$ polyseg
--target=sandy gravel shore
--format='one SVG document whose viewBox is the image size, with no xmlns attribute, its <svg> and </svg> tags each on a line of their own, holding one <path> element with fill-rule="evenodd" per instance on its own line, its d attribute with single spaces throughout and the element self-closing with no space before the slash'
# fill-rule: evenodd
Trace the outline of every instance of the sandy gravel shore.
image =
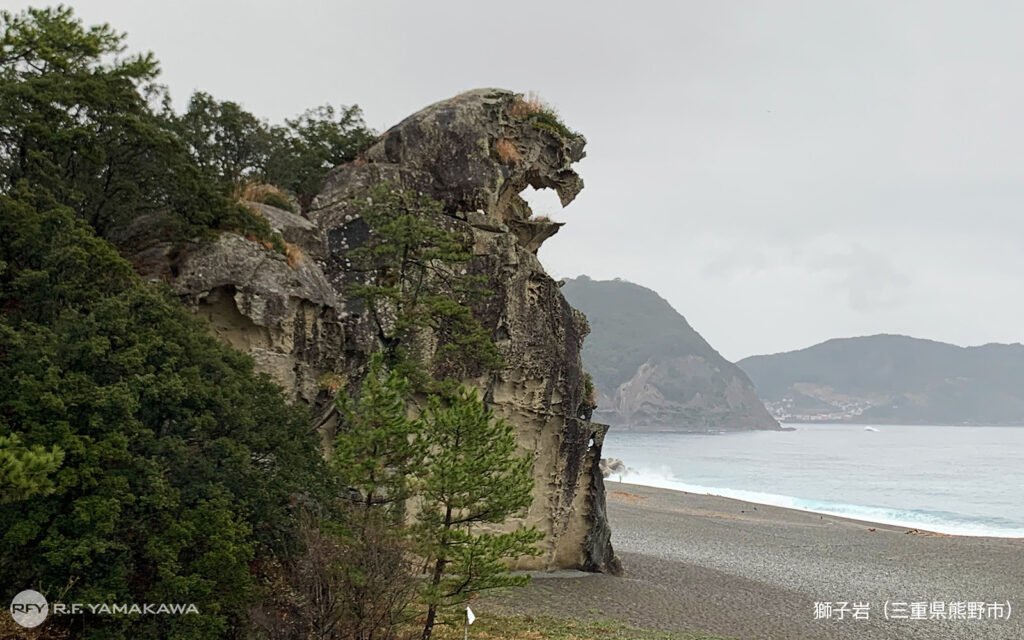
<svg viewBox="0 0 1024 640">
<path fill-rule="evenodd" d="M 515 611 L 563 616 L 618 618 L 640 626 L 669 630 L 702 631 L 742 639 L 847 639 L 1024 640 L 1024 540 L 947 536 L 922 532 L 907 534 L 907 529 L 748 503 L 730 499 L 608 482 L 608 504 L 615 548 L 627 570 L 623 577 L 566 572 L 538 576 L 529 587 L 495 603 Z M 885 602 L 907 603 L 907 615 L 915 602 L 1010 602 L 1010 619 L 956 620 L 926 619 L 886 620 L 883 610 Z M 815 602 L 870 603 L 868 619 L 814 619 Z"/>
</svg>

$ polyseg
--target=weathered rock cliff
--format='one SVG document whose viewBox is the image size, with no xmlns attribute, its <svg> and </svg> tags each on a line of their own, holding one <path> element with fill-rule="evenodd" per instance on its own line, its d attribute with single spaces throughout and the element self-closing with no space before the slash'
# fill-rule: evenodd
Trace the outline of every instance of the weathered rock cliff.
<svg viewBox="0 0 1024 640">
<path fill-rule="evenodd" d="M 536 258 L 536 250 L 561 224 L 535 218 L 519 193 L 528 186 L 556 189 L 564 206 L 573 200 L 584 184 L 570 165 L 582 158 L 585 140 L 542 117 L 515 93 L 484 88 L 429 106 L 392 128 L 357 160 L 332 170 L 306 218 L 261 205 L 259 209 L 293 247 L 288 258 L 238 236 L 225 233 L 214 243 L 153 247 L 135 257 L 138 268 L 152 277 L 166 279 L 199 313 L 209 319 L 214 334 L 253 355 L 260 367 L 281 382 L 296 400 L 311 404 L 325 430 L 331 428 L 331 404 L 319 381 L 329 372 L 348 385 L 359 379 L 368 355 L 379 347 L 358 302 L 346 298 L 352 275 L 347 253 L 367 239 L 367 227 L 354 203 L 381 181 L 430 195 L 444 204 L 445 225 L 471 235 L 475 246 L 470 272 L 484 276 L 491 295 L 473 309 L 478 318 L 493 335 L 507 365 L 497 374 L 483 374 L 466 382 L 479 386 L 497 414 L 516 426 L 521 449 L 534 455 L 535 498 L 526 521 L 544 531 L 543 556 L 521 560 L 519 567 L 537 569 L 573 568 L 616 572 L 620 568 L 611 548 L 600 459 L 605 426 L 590 422 L 591 405 L 585 393 L 580 351 L 589 329 L 586 318 L 568 304 Z"/>
</svg>

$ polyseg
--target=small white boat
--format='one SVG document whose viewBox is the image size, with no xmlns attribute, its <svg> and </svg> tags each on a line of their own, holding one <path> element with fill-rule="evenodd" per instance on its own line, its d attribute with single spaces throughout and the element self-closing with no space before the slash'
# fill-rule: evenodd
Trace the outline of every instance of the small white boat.
<svg viewBox="0 0 1024 640">
<path fill-rule="evenodd" d="M 876 432 L 880 431 L 876 428 L 871 426 L 865 426 L 864 429 L 866 431 L 872 432 Z"/>
</svg>

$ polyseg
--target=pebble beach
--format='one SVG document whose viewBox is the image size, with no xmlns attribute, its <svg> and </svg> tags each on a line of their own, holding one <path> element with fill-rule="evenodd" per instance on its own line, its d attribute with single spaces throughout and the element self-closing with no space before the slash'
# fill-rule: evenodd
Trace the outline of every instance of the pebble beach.
<svg viewBox="0 0 1024 640">
<path fill-rule="evenodd" d="M 537 574 L 529 587 L 493 600 L 495 606 L 512 612 L 583 618 L 614 618 L 645 628 L 709 633 L 743 640 L 853 639 L 1024 640 L 1024 539 L 951 536 L 762 505 L 725 498 L 606 481 L 614 547 L 626 570 L 622 576 L 568 572 Z"/>
</svg>

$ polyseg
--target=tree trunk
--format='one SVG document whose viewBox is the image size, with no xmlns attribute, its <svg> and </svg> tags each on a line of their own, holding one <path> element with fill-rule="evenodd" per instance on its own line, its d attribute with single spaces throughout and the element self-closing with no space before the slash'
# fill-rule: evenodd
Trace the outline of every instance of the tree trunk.
<svg viewBox="0 0 1024 640">
<path fill-rule="evenodd" d="M 423 632 L 421 636 L 421 640 L 430 640 L 436 616 L 437 604 L 431 604 L 428 608 L 427 618 L 425 624 Z M 436 561 L 431 584 L 437 587 L 443 575 L 444 565 L 444 559 L 440 558 Z"/>
<path fill-rule="evenodd" d="M 437 604 L 431 604 L 428 608 L 427 618 L 421 640 L 430 640 L 432 629 L 434 625 L 436 616 Z M 441 553 L 436 561 L 431 583 L 435 588 L 440 582 L 444 572 L 444 566 L 447 560 Z M 452 509 L 449 504 L 446 509 L 442 539 L 442 541 L 447 541 L 447 531 L 451 527 L 452 515 Z M 440 548 L 444 549 L 443 542 Z"/>
<path fill-rule="evenodd" d="M 436 605 L 430 605 L 429 607 L 424 629 L 420 640 L 430 640 L 431 635 L 435 620 L 436 612 Z"/>
</svg>

